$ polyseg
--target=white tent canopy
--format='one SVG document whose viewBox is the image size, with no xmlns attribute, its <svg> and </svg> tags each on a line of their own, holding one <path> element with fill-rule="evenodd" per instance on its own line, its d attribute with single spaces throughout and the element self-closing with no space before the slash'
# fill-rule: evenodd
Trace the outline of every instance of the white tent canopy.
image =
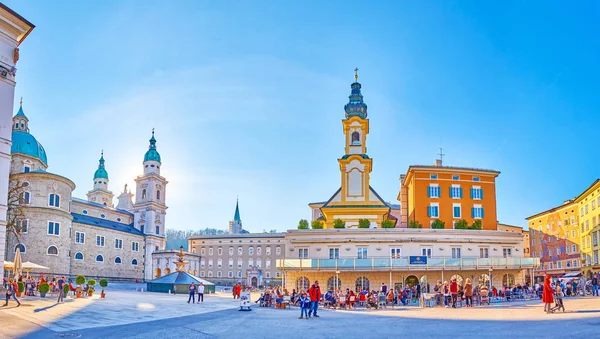
<svg viewBox="0 0 600 339">
<path fill-rule="evenodd" d="M 44 266 L 33 263 L 29 261 L 25 262 L 22 265 L 23 270 L 27 271 L 36 270 L 45 270 L 50 268 Z"/>
</svg>

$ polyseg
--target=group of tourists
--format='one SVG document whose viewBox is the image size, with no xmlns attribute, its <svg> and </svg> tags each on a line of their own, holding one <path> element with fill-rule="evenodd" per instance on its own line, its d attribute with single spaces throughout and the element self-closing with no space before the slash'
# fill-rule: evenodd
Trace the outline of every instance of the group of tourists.
<svg viewBox="0 0 600 339">
<path fill-rule="evenodd" d="M 19 289 L 19 283 L 22 283 L 24 287 L 23 296 L 35 296 L 39 289 L 40 284 L 48 282 L 50 288 L 50 292 L 56 292 L 58 295 L 57 303 L 63 302 L 64 294 L 63 287 L 65 283 L 69 283 L 66 277 L 52 277 L 50 281 L 48 281 L 42 276 L 37 280 L 29 275 L 25 276 L 20 276 L 16 279 L 10 278 L 3 278 L 3 284 L 6 289 L 5 298 L 5 303 L 2 307 L 7 306 L 11 298 L 17 303 L 17 307 L 22 306 L 17 296 Z M 73 286 L 70 284 L 70 290 L 74 290 Z"/>
<path fill-rule="evenodd" d="M 189 302 L 192 301 L 192 303 L 197 303 L 195 297 L 197 293 L 197 299 L 198 303 L 204 302 L 203 301 L 204 292 L 205 288 L 202 282 L 201 282 L 197 286 L 194 282 L 190 282 L 192 283 L 188 286 L 189 293 L 189 297 L 187 303 L 191 303 Z"/>
</svg>

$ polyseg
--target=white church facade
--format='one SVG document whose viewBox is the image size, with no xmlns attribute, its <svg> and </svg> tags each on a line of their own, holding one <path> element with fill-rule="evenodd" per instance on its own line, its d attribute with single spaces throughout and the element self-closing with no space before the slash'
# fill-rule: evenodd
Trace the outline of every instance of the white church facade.
<svg viewBox="0 0 600 339">
<path fill-rule="evenodd" d="M 119 203 L 113 207 L 114 194 L 109 190 L 109 180 L 103 153 L 100 158 L 98 167 L 93 177 L 93 188 L 87 194 L 87 199 L 80 199 L 72 196 L 76 184 L 69 179 L 47 171 L 48 162 L 45 150 L 30 132 L 29 122 L 21 107 L 13 118 L 9 195 L 9 205 L 12 198 L 12 216 L 10 205 L 8 223 L 12 220 L 21 233 L 17 236 L 8 234 L 8 244 L 6 250 L 6 260 L 12 260 L 18 247 L 25 259 L 50 268 L 43 273 L 52 276 L 73 276 L 81 274 L 90 277 L 100 277 L 112 279 L 149 280 L 155 277 L 153 265 L 161 262 L 161 256 L 166 256 L 165 218 L 167 207 L 165 203 L 167 180 L 160 175 L 161 157 L 157 150 L 153 130 L 148 151 L 144 154 L 142 174 L 135 179 L 135 195 L 126 187 L 117 198 Z"/>
</svg>

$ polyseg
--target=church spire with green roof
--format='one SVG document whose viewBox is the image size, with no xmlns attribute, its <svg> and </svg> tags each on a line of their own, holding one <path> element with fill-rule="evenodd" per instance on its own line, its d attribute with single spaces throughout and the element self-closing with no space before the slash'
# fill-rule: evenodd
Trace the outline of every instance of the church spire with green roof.
<svg viewBox="0 0 600 339">
<path fill-rule="evenodd" d="M 156 140 L 154 136 L 154 129 L 152 129 L 152 136 L 148 143 L 150 143 L 148 151 L 145 154 L 144 158 L 144 162 L 149 161 L 155 161 L 159 163 L 161 162 L 161 158 L 156 148 Z"/>
<path fill-rule="evenodd" d="M 105 161 L 103 157 L 103 150 L 101 153 L 101 157 L 99 161 L 98 169 L 95 171 L 94 175 L 94 179 L 107 179 L 108 181 L 108 174 L 105 168 Z"/>
</svg>

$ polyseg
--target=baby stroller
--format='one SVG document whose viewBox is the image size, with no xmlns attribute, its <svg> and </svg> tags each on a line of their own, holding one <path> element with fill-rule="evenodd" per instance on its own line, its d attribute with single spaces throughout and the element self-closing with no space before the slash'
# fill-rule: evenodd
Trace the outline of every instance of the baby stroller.
<svg viewBox="0 0 600 339">
<path fill-rule="evenodd" d="M 487 287 L 485 286 L 484 285 L 481 289 L 480 293 L 481 297 L 481 304 L 483 304 L 485 303 L 489 305 L 490 303 L 489 295 L 489 291 Z"/>
<path fill-rule="evenodd" d="M 554 296 L 555 305 L 549 311 L 553 313 L 559 310 L 562 310 L 563 314 L 565 311 L 565 309 L 562 298 L 562 294 L 560 291 L 559 293 L 555 293 Z"/>
</svg>

